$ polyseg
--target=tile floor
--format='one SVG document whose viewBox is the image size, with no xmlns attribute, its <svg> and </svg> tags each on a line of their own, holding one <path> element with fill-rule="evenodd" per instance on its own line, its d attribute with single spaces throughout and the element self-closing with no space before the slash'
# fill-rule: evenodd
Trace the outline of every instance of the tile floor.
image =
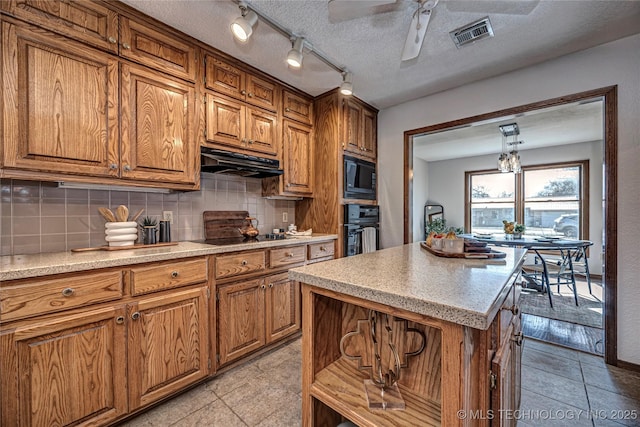
<svg viewBox="0 0 640 427">
<path fill-rule="evenodd" d="M 522 373 L 522 401 L 518 426 L 582 426 L 601 427 L 640 426 L 640 374 L 604 365 L 603 358 L 534 340 L 527 339 L 524 346 Z M 245 426 L 273 426 L 282 427 L 299 426 L 301 417 L 300 339 L 211 380 L 125 423 L 125 427 L 170 426 L 201 426 L 222 427 Z"/>
</svg>

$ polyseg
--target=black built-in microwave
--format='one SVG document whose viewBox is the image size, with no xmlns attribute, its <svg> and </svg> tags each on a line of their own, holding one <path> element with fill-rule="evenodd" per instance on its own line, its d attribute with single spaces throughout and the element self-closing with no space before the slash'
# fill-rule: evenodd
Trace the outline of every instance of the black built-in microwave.
<svg viewBox="0 0 640 427">
<path fill-rule="evenodd" d="M 376 167 L 374 163 L 346 155 L 344 157 L 344 199 L 355 199 L 376 200 Z"/>
</svg>

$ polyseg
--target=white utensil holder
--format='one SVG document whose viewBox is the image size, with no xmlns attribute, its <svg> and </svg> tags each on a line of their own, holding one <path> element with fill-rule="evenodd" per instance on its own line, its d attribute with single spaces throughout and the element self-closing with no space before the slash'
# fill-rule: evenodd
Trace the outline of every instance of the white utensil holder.
<svg viewBox="0 0 640 427">
<path fill-rule="evenodd" d="M 105 239 L 110 247 L 132 246 L 138 238 L 138 224 L 132 220 L 127 222 L 107 222 L 105 225 Z"/>
</svg>

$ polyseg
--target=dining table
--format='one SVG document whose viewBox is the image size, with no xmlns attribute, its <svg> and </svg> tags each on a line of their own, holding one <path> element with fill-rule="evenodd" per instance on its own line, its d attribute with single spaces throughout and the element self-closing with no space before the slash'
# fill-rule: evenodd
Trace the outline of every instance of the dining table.
<svg viewBox="0 0 640 427">
<path fill-rule="evenodd" d="M 512 235 L 504 233 L 488 234 L 477 234 L 464 234 L 460 237 L 486 242 L 488 245 L 526 248 L 535 254 L 533 265 L 529 264 L 524 265 L 522 269 L 522 276 L 527 283 L 527 287 L 548 293 L 550 305 L 553 307 L 551 292 L 551 285 L 568 284 L 572 288 L 576 305 L 578 305 L 578 299 L 575 279 L 574 264 L 577 260 L 583 260 L 586 278 L 590 293 L 591 288 L 587 254 L 585 250 L 594 243 L 588 240 L 571 239 L 555 236 L 523 236 L 516 238 Z M 551 268 L 556 274 L 556 283 L 551 283 L 549 277 Z M 550 257 L 558 257 L 553 262 Z"/>
</svg>

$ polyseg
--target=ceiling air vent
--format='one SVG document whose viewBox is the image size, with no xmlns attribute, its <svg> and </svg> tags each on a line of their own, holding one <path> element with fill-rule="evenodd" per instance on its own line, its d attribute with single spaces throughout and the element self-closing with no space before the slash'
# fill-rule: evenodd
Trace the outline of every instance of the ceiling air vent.
<svg viewBox="0 0 640 427">
<path fill-rule="evenodd" d="M 484 38 L 489 37 L 493 37 L 493 31 L 488 17 L 485 17 L 480 20 L 464 26 L 450 32 L 451 37 L 458 48 Z"/>
</svg>

